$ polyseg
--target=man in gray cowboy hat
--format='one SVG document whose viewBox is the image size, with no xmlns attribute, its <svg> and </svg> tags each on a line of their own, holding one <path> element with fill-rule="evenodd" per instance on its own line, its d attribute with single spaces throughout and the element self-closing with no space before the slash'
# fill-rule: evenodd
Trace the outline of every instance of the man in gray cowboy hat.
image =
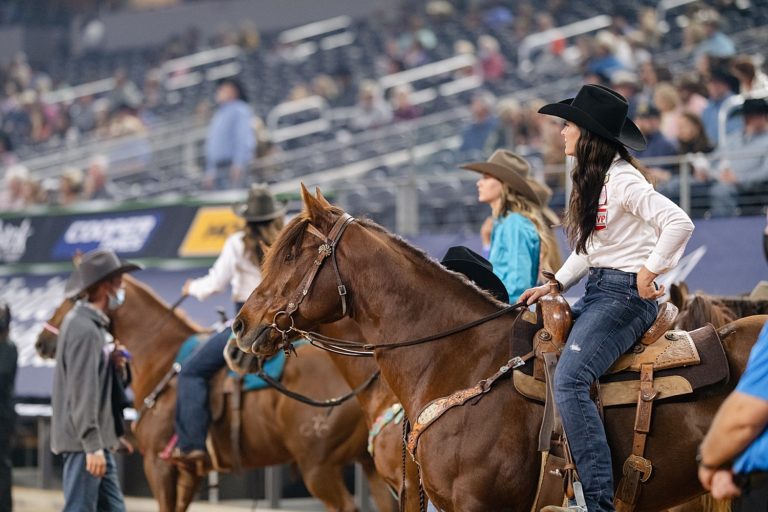
<svg viewBox="0 0 768 512">
<path fill-rule="evenodd" d="M 109 354 L 106 345 L 113 340 L 108 331 L 109 319 L 107 314 L 121 306 L 126 295 L 122 285 L 122 274 L 140 269 L 139 265 L 123 261 L 112 250 L 95 250 L 84 254 L 70 281 L 73 289 L 83 297 L 67 315 L 61 326 L 56 354 L 56 366 L 52 396 L 52 423 L 51 446 L 52 452 L 63 455 L 63 487 L 65 498 L 64 512 L 87 510 L 98 510 L 125 511 L 125 504 L 118 480 L 114 459 L 110 452 L 120 446 L 115 427 L 112 399 L 112 380 L 115 374 L 109 370 Z"/>
</svg>

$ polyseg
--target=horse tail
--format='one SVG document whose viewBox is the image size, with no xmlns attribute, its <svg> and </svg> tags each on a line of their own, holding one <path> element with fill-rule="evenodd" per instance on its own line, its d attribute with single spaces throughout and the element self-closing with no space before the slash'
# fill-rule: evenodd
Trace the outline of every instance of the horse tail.
<svg viewBox="0 0 768 512">
<path fill-rule="evenodd" d="M 702 508 L 700 509 L 704 512 L 731 512 L 731 504 L 730 500 L 717 500 L 713 498 L 710 494 L 706 494 L 700 497 L 700 501 Z"/>
<path fill-rule="evenodd" d="M 731 507 L 730 500 L 716 500 L 709 494 L 705 494 L 682 505 L 677 506 L 670 509 L 666 512 L 731 512 Z"/>
</svg>

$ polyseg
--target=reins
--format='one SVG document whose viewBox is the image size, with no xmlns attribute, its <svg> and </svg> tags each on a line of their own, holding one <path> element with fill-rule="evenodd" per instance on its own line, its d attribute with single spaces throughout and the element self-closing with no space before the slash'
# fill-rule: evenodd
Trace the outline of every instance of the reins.
<svg viewBox="0 0 768 512">
<path fill-rule="evenodd" d="M 260 368 L 256 374 L 266 382 L 271 387 L 282 394 L 290 398 L 310 406 L 319 407 L 335 407 L 358 395 L 371 385 L 380 375 L 380 369 L 375 372 L 365 381 L 348 393 L 338 397 L 324 400 L 316 400 L 301 394 L 292 391 L 283 386 L 281 382 L 273 378 L 267 374 Z"/>
<path fill-rule="evenodd" d="M 329 337 L 316 332 L 304 331 L 292 326 L 288 329 L 295 332 L 314 346 L 336 354 L 357 357 L 372 357 L 376 349 L 385 350 L 419 345 L 446 338 L 459 333 L 465 331 L 526 306 L 526 302 L 519 302 L 480 318 L 440 333 L 402 342 L 381 344 L 363 344 L 359 342 Z"/>
</svg>

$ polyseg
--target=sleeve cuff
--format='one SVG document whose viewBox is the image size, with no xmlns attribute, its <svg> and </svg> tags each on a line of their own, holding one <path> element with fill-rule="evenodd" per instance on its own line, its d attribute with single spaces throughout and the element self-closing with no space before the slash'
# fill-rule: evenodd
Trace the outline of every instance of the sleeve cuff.
<svg viewBox="0 0 768 512">
<path fill-rule="evenodd" d="M 646 261 L 645 266 L 648 270 L 658 275 L 662 274 L 668 270 L 672 265 L 671 261 L 663 258 L 656 253 L 652 253 Z"/>
</svg>

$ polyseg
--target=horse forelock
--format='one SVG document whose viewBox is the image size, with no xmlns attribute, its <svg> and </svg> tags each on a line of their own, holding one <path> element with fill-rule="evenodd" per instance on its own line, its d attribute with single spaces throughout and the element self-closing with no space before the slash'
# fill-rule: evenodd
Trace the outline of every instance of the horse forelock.
<svg viewBox="0 0 768 512">
<path fill-rule="evenodd" d="M 277 238 L 270 247 L 263 261 L 261 270 L 263 281 L 271 281 L 276 275 L 280 273 L 282 264 L 295 258 L 303 240 L 303 236 L 310 222 L 307 214 L 303 212 L 292 219 L 283 229 Z"/>
</svg>

